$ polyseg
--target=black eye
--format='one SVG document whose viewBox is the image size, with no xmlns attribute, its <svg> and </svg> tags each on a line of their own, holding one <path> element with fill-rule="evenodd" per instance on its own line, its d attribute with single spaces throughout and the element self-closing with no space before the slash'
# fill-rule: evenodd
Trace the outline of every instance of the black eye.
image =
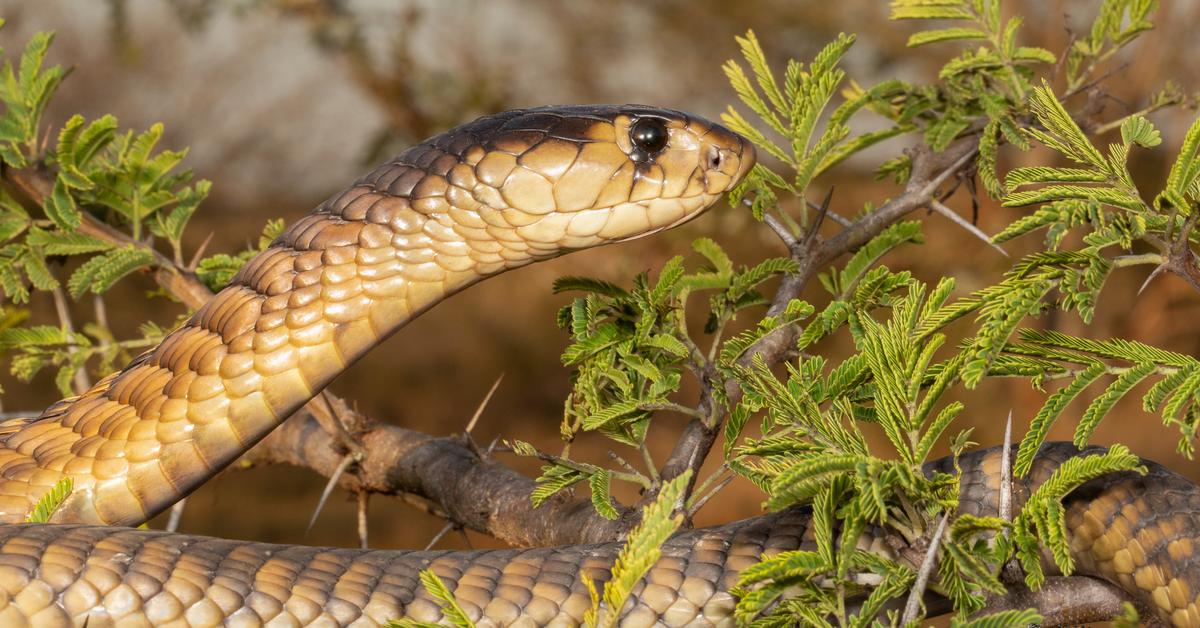
<svg viewBox="0 0 1200 628">
<path fill-rule="evenodd" d="M 633 125 L 630 131 L 630 139 L 633 145 L 640 151 L 650 155 L 660 152 L 666 147 L 669 137 L 668 129 L 662 120 L 655 118 L 642 118 Z"/>
</svg>

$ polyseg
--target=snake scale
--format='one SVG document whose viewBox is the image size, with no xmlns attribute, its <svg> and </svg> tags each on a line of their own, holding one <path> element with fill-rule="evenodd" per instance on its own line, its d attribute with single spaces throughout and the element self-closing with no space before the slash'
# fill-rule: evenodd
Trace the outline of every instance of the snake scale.
<svg viewBox="0 0 1200 628">
<path fill-rule="evenodd" d="M 234 541 L 129 528 L 168 508 L 252 446 L 367 351 L 435 303 L 485 277 L 574 250 L 640 237 L 687 221 L 711 206 L 741 180 L 756 160 L 750 143 L 720 126 L 683 112 L 629 105 L 536 108 L 490 115 L 432 138 L 382 165 L 296 223 L 238 273 L 229 285 L 154 348 L 84 394 L 50 406 L 40 417 L 0 423 L 0 597 L 0 625 L 374 626 L 399 617 L 439 622 L 441 611 L 416 579 L 420 569 L 433 568 L 478 625 L 577 625 L 589 603 L 582 576 L 605 581 L 619 544 L 461 552 L 334 549 Z M 1071 546 L 1081 572 L 1113 581 L 1175 625 L 1200 625 L 1200 573 L 1195 544 L 1200 534 L 1200 489 L 1160 466 L 1149 462 L 1147 475 L 1120 474 L 1093 481 L 1069 497 L 1068 522 Z M 765 555 L 812 545 L 808 511 L 791 509 L 717 527 L 680 533 L 664 546 L 663 556 L 639 585 L 621 617 L 623 626 L 731 625 L 736 574 Z M 996 449 L 972 452 L 962 458 L 961 509 L 980 514 L 994 514 L 1001 455 Z M 76 487 L 50 524 L 21 524 L 34 504 L 64 476 Z M 1016 486 L 1017 505 L 1053 468 L 1078 451 L 1066 444 L 1048 444 L 1040 453 L 1033 472 Z"/>
</svg>

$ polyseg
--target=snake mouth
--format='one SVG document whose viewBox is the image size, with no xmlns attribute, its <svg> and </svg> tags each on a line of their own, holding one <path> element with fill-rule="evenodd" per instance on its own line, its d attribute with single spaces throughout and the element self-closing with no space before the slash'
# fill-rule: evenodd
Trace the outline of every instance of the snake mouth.
<svg viewBox="0 0 1200 628">
<path fill-rule="evenodd" d="M 616 243 L 626 242 L 635 240 L 677 227 L 690 221 L 705 213 L 714 204 L 717 194 L 713 198 L 707 199 L 696 208 L 688 212 L 679 218 L 671 222 L 652 228 L 648 230 L 625 237 L 610 241 Z"/>
</svg>

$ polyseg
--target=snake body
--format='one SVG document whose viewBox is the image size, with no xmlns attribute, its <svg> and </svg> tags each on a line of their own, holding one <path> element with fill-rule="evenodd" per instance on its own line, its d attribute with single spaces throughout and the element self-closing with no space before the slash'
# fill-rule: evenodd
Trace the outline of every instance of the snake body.
<svg viewBox="0 0 1200 628">
<path fill-rule="evenodd" d="M 418 570 L 433 567 L 479 625 L 575 625 L 589 604 L 582 576 L 604 581 L 618 548 L 616 544 L 476 552 L 371 551 L 271 545 L 131 529 L 183 497 L 261 439 L 373 346 L 440 300 L 490 275 L 582 248 L 631 239 L 679 224 L 703 212 L 737 184 L 755 163 L 754 150 L 744 139 L 718 125 L 681 112 L 637 106 L 576 106 L 519 110 L 489 116 L 434 137 L 381 166 L 292 226 L 162 343 L 82 395 L 56 403 L 38 417 L 0 423 L 0 587 L 0 625 L 374 625 L 403 616 L 436 622 L 442 615 L 417 581 Z M 1154 464 L 1148 476 L 1120 475 L 1095 481 L 1073 495 L 1067 515 L 1072 548 L 1084 573 L 1112 580 L 1176 625 L 1199 625 L 1200 570 L 1193 558 L 1200 514 L 1200 489 Z M 622 613 L 624 626 L 730 624 L 737 573 L 763 556 L 811 544 L 806 510 L 795 509 L 675 536 Z M 992 449 L 963 458 L 962 509 L 993 515 L 1000 456 Z M 48 524 L 19 524 L 40 498 L 63 477 L 73 478 L 74 491 Z M 1041 453 L 1018 498 L 1076 450 L 1052 444 Z"/>
</svg>

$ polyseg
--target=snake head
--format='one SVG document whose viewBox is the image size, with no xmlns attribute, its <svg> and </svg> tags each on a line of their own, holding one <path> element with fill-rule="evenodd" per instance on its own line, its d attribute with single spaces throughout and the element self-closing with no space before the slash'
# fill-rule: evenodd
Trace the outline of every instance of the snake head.
<svg viewBox="0 0 1200 628">
<path fill-rule="evenodd" d="M 532 258 L 550 257 L 571 250 L 638 238 L 685 222 L 712 206 L 738 183 L 755 163 L 755 150 L 747 140 L 720 125 L 684 112 L 636 105 L 588 105 L 517 110 L 483 118 L 457 130 L 480 143 L 462 152 L 463 163 L 473 167 L 474 199 L 481 201 L 480 216 L 496 228 L 510 227 L 526 244 Z M 478 183 L 491 188 L 480 192 Z"/>
</svg>

